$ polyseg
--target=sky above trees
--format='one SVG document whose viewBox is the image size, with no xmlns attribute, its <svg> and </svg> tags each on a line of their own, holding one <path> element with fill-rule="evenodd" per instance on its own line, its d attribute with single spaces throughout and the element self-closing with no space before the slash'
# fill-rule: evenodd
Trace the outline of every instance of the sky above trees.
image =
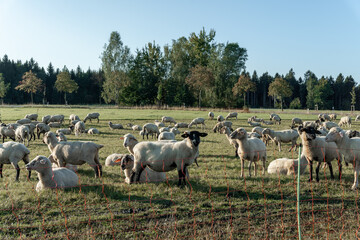
<svg viewBox="0 0 360 240">
<path fill-rule="evenodd" d="M 255 70 L 259 73 L 269 72 L 272 76 L 276 73 L 285 74 L 292 68 L 298 77 L 303 77 L 308 69 L 318 76 L 336 76 L 340 73 L 346 76 L 352 75 L 356 81 L 360 82 L 360 69 L 357 64 L 360 53 L 360 32 L 358 27 L 360 23 L 360 2 L 355 0 L 323 0 L 315 1 L 311 0 L 297 1 L 278 0 L 270 1 L 264 0 L 256 1 L 246 0 L 242 1 L 232 0 L 220 2 L 211 0 L 205 1 L 194 1 L 186 0 L 177 2 L 164 0 L 154 1 L 141 0 L 135 1 L 104 1 L 86 0 L 72 1 L 68 0 L 60 1 L 37 0 L 33 1 L 19 0 L 0 0 L 0 56 L 6 54 L 12 59 L 25 61 L 34 58 L 41 66 L 46 67 L 51 61 L 55 68 L 61 68 L 65 65 L 70 69 L 75 69 L 78 65 L 83 69 L 90 68 L 95 70 L 101 67 L 100 56 L 111 32 L 118 31 L 125 45 L 129 46 L 131 52 L 135 53 L 137 49 L 141 49 L 149 42 L 154 42 L 162 47 L 183 36 L 188 36 L 193 32 L 198 32 L 204 27 L 208 32 L 213 28 L 216 32 L 215 42 L 237 42 L 239 46 L 247 49 L 248 57 L 245 69 L 251 73 Z"/>
</svg>

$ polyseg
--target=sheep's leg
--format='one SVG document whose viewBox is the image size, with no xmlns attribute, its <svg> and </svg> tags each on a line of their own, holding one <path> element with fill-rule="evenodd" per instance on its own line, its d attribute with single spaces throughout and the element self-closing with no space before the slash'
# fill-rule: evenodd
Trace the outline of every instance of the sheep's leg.
<svg viewBox="0 0 360 240">
<path fill-rule="evenodd" d="M 12 163 L 13 167 L 15 168 L 17 173 L 16 174 L 16 179 L 14 180 L 19 181 L 20 169 L 17 163 L 15 164 L 16 163 Z"/>
<path fill-rule="evenodd" d="M 357 162 L 355 163 L 354 176 L 354 183 L 352 187 L 352 190 L 356 190 L 358 186 L 358 177 L 360 169 L 359 163 Z"/>
<path fill-rule="evenodd" d="M 249 173 L 249 177 L 251 177 L 251 170 L 252 162 L 254 161 L 250 160 L 248 167 Z"/>
<path fill-rule="evenodd" d="M 241 172 L 240 176 L 241 178 L 244 177 L 244 159 L 241 158 L 240 162 L 241 160 Z"/>
<path fill-rule="evenodd" d="M 103 176 L 102 175 L 102 166 L 99 164 L 98 164 L 93 167 L 93 168 L 95 172 L 95 178 Z"/>
<path fill-rule="evenodd" d="M 327 162 L 327 166 L 328 165 L 331 177 L 332 180 L 334 180 L 334 177 L 333 170 L 331 162 Z"/>
<path fill-rule="evenodd" d="M 3 164 L 0 164 L 0 177 L 3 178 L 2 169 L 3 171 Z"/>
<path fill-rule="evenodd" d="M 281 141 L 278 141 L 279 152 L 281 152 Z"/>
<path fill-rule="evenodd" d="M 339 159 L 338 161 L 339 175 L 339 180 L 341 180 L 342 170 L 342 163 Z"/>
<path fill-rule="evenodd" d="M 318 162 L 316 169 L 316 181 L 319 182 L 319 171 L 321 164 L 321 162 Z"/>
<path fill-rule="evenodd" d="M 28 155 L 27 158 L 26 156 L 24 160 L 23 158 L 23 160 L 25 164 L 25 165 L 29 163 L 28 159 Z M 30 179 L 31 175 L 31 170 L 28 170 L 28 179 Z"/>
<path fill-rule="evenodd" d="M 310 177 L 308 181 L 311 182 L 312 181 L 312 177 L 313 169 L 312 161 L 309 161 L 310 168 L 309 173 L 310 171 Z"/>
<path fill-rule="evenodd" d="M 263 162 L 262 160 L 263 164 L 263 165 L 262 168 L 263 166 L 262 173 L 264 176 L 265 174 L 265 170 L 266 162 L 266 158 L 263 158 Z"/>
<path fill-rule="evenodd" d="M 257 176 L 257 164 L 258 163 L 254 162 L 254 176 Z"/>
<path fill-rule="evenodd" d="M 185 177 L 183 171 L 184 170 L 178 170 L 178 184 L 179 188 L 182 184 L 181 185 L 182 179 L 186 178 Z"/>
<path fill-rule="evenodd" d="M 238 153 L 238 149 L 236 147 L 235 149 L 235 157 L 239 157 Z"/>
</svg>

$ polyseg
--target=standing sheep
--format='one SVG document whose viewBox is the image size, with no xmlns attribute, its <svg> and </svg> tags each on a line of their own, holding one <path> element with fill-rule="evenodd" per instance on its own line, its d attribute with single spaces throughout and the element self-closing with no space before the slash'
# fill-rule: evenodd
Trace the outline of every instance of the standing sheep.
<svg viewBox="0 0 360 240">
<path fill-rule="evenodd" d="M 148 139 L 148 135 L 151 134 L 152 134 L 152 137 L 154 133 L 156 138 L 157 138 L 160 133 L 158 128 L 155 124 L 149 123 L 148 123 L 143 126 L 143 140 L 145 135 L 147 136 L 147 140 Z"/>
<path fill-rule="evenodd" d="M 203 125 L 205 129 L 206 125 L 205 124 L 205 119 L 203 118 L 196 118 L 192 120 L 188 126 L 188 128 L 192 128 L 190 127 L 195 124 L 197 128 L 197 124 L 201 124 L 201 130 Z"/>
<path fill-rule="evenodd" d="M 2 138 L 2 142 L 4 143 L 4 139 L 8 138 L 8 137 L 14 141 L 15 141 L 15 130 L 3 125 L 1 125 L 0 128 L 0 134 Z"/>
<path fill-rule="evenodd" d="M 228 120 L 230 118 L 236 118 L 237 121 L 237 119 L 238 113 L 236 112 L 231 112 L 233 113 L 229 113 L 225 118 L 225 120 Z"/>
<path fill-rule="evenodd" d="M 36 126 L 37 131 L 37 135 L 38 139 L 40 139 L 40 135 L 41 133 L 45 134 L 46 132 L 50 131 L 50 126 L 45 123 L 38 123 Z"/>
<path fill-rule="evenodd" d="M 225 120 L 223 116 L 222 115 L 218 115 L 220 116 L 217 116 L 217 121 L 220 122 L 224 121 Z"/>
<path fill-rule="evenodd" d="M 163 116 L 161 122 L 166 123 L 167 122 L 171 124 L 172 122 L 175 126 L 176 122 L 174 119 L 174 118 L 167 116 Z"/>
<path fill-rule="evenodd" d="M 27 142 L 27 146 L 29 146 L 30 131 L 28 127 L 23 125 L 19 126 L 15 131 L 15 136 L 18 141 L 23 143 L 25 145 L 26 140 Z"/>
<path fill-rule="evenodd" d="M 51 121 L 49 121 L 51 117 L 50 115 L 47 115 L 42 117 L 42 122 L 46 124 L 47 124 Z"/>
<path fill-rule="evenodd" d="M 80 121 L 80 119 L 77 115 L 73 114 L 72 113 L 69 117 L 69 124 L 73 121 L 77 121 L 75 120 Z"/>
<path fill-rule="evenodd" d="M 32 120 L 37 121 L 38 115 L 39 114 L 27 114 L 27 116 L 26 114 L 24 118 L 26 118 Z"/>
<path fill-rule="evenodd" d="M 213 112 L 209 112 L 208 114 L 209 120 L 213 120 L 214 118 L 214 113 Z"/>
<path fill-rule="evenodd" d="M 343 118 L 342 116 L 338 124 L 340 128 L 341 127 L 344 125 L 346 125 L 346 126 L 351 128 L 351 117 L 347 116 L 344 116 Z"/>
<path fill-rule="evenodd" d="M 87 120 L 91 120 L 89 121 L 92 122 L 92 119 L 97 119 L 97 123 L 99 123 L 99 118 L 100 114 L 96 112 L 92 113 L 88 113 L 86 117 L 85 117 L 83 122 L 86 123 Z"/>
<path fill-rule="evenodd" d="M 221 128 L 220 133 L 221 133 L 225 134 L 231 146 L 232 145 L 235 149 L 235 157 L 239 157 L 238 153 L 238 149 L 239 145 L 236 140 L 230 138 L 231 132 L 230 128 L 229 128 L 226 126 L 225 126 Z"/>
<path fill-rule="evenodd" d="M 268 128 L 265 128 L 262 133 L 262 135 L 268 135 L 275 143 L 279 148 L 279 153 L 281 150 L 281 143 L 287 143 L 291 142 L 292 144 L 291 148 L 289 149 L 289 153 L 295 146 L 295 150 L 297 149 L 297 145 L 296 142 L 299 135 L 297 131 L 293 129 L 279 131 L 275 131 Z"/>
<path fill-rule="evenodd" d="M 81 121 L 80 121 L 76 123 L 74 129 L 75 135 L 78 136 L 82 134 L 83 133 L 85 133 L 85 123 Z"/>
</svg>

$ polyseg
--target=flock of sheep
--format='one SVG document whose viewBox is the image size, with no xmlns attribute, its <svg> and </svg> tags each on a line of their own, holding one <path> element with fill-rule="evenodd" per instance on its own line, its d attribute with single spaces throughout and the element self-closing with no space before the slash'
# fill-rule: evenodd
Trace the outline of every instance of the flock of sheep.
<svg viewBox="0 0 360 240">
<path fill-rule="evenodd" d="M 339 124 L 335 124 L 336 115 L 320 114 L 317 120 L 304 122 L 298 118 L 293 118 L 290 129 L 277 131 L 267 128 L 262 128 L 261 125 L 281 124 L 281 117 L 276 114 L 270 114 L 270 121 L 266 121 L 255 116 L 248 119 L 248 124 L 255 127 L 249 133 L 243 128 L 232 129 L 233 124 L 229 119 L 238 117 L 238 113 L 233 112 L 228 114 L 225 118 L 221 115 L 216 118 L 217 122 L 212 130 L 224 134 L 235 150 L 235 155 L 240 158 L 241 166 L 240 176 L 244 178 L 245 160 L 249 162 L 248 169 L 251 177 L 251 168 L 254 163 L 254 176 L 257 172 L 257 162 L 262 161 L 262 174 L 266 173 L 267 147 L 272 141 L 281 150 L 281 143 L 291 143 L 290 151 L 297 148 L 297 138 L 301 138 L 303 148 L 299 164 L 297 159 L 282 158 L 271 161 L 267 169 L 268 173 L 291 175 L 299 168 L 302 174 L 308 165 L 310 166 L 310 181 L 312 180 L 313 162 L 317 161 L 316 174 L 316 180 L 319 181 L 319 170 L 321 163 L 325 162 L 329 169 L 332 179 L 334 178 L 332 161 L 337 160 L 339 167 L 339 176 L 341 176 L 342 160 L 346 163 L 352 163 L 355 168 L 353 189 L 358 188 L 358 176 L 360 169 L 360 132 L 350 130 L 345 131 L 340 128 L 344 126 L 351 127 L 351 117 L 341 117 Z M 61 188 L 78 186 L 77 166 L 87 163 L 94 169 L 95 177 L 102 177 L 102 166 L 99 159 L 99 150 L 105 146 L 89 141 L 67 141 L 66 135 L 74 133 L 77 135 L 85 133 L 92 134 L 100 134 L 96 128 L 85 129 L 85 121 L 99 120 L 100 113 L 89 113 L 82 122 L 76 114 L 69 115 L 69 128 L 57 129 L 55 133 L 50 131 L 51 128 L 60 127 L 64 121 L 64 115 L 44 116 L 41 122 L 37 122 L 38 114 L 30 114 L 14 123 L 7 124 L 1 123 L 0 132 L 4 144 L 0 144 L 0 174 L 2 178 L 2 169 L 4 164 L 10 164 L 17 170 L 16 179 L 18 181 L 20 170 L 18 162 L 23 160 L 29 173 L 27 177 L 31 178 L 31 170 L 37 171 L 39 181 L 36 187 L 37 192 L 47 188 Z M 123 138 L 123 146 L 130 152 L 126 154 L 115 153 L 108 156 L 105 161 L 105 166 L 113 166 L 120 165 L 125 174 L 125 182 L 129 184 L 137 182 L 160 182 L 166 180 L 165 172 L 176 169 L 178 173 L 178 186 L 184 186 L 189 177 L 188 167 L 198 161 L 201 138 L 206 137 L 207 133 L 189 129 L 200 124 L 202 129 L 206 127 L 204 118 L 195 118 L 189 124 L 176 122 L 174 118 L 165 115 L 161 120 L 146 124 L 142 126 L 138 125 L 128 124 L 134 131 L 138 131 L 143 138 L 155 135 L 157 141 L 145 141 L 139 142 L 133 134 L 128 133 Z M 35 130 L 38 138 L 43 134 L 43 141 L 50 151 L 49 157 L 43 156 L 38 156 L 30 162 L 29 157 L 30 152 L 28 148 L 30 139 L 36 139 Z M 124 129 L 122 125 L 109 122 L 109 128 L 114 129 Z M 210 111 L 208 115 L 209 120 L 215 120 L 214 114 Z M 179 141 L 174 139 L 178 133 L 185 140 Z M 179 128 L 188 128 L 182 135 Z M 4 143 L 7 138 L 14 140 Z"/>
</svg>

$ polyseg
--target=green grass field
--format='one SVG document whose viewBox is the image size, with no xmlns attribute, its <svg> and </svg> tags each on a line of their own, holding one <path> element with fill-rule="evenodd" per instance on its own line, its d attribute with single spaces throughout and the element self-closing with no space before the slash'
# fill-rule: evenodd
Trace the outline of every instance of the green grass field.
<svg viewBox="0 0 360 240">
<path fill-rule="evenodd" d="M 199 168 L 195 164 L 189 167 L 190 177 L 189 184 L 184 188 L 177 187 L 177 171 L 167 172 L 167 182 L 129 185 L 124 183 L 124 175 L 119 167 L 105 167 L 104 162 L 107 156 L 113 153 L 127 153 L 119 137 L 131 132 L 143 141 L 141 137 L 130 129 L 110 131 L 108 121 L 124 124 L 130 123 L 142 125 L 160 118 L 165 115 L 174 117 L 177 122 L 189 122 L 196 117 L 207 117 L 208 111 L 201 111 L 103 108 L 64 108 L 58 107 L 44 108 L 36 107 L 1 107 L 1 120 L 6 123 L 14 122 L 31 113 L 38 113 L 40 118 L 45 115 L 62 114 L 67 118 L 72 113 L 77 114 L 82 119 L 90 112 L 100 112 L 100 122 L 87 123 L 86 128 L 95 127 L 101 131 L 100 135 L 67 136 L 69 141 L 78 140 L 92 141 L 105 145 L 100 151 L 100 159 L 103 166 L 103 176 L 99 179 L 95 179 L 93 169 L 85 164 L 80 167 L 78 173 L 81 185 L 75 188 L 63 190 L 48 190 L 38 193 L 34 190 L 37 182 L 37 175 L 34 171 L 31 179 L 27 180 L 23 162 L 20 163 L 20 181 L 15 182 L 15 171 L 11 165 L 4 165 L 4 178 L 0 179 L 0 239 L 7 239 L 246 239 L 293 239 L 298 237 L 296 207 L 296 176 L 287 177 L 267 174 L 249 177 L 245 170 L 245 179 L 240 178 L 240 160 L 234 157 L 234 150 L 225 136 L 210 131 L 216 122 L 208 120 L 205 132 L 209 134 L 200 145 Z M 354 239 L 358 237 L 359 221 L 359 192 L 351 190 L 353 179 L 352 166 L 344 167 L 341 181 L 331 180 L 328 169 L 321 169 L 320 182 L 308 183 L 308 169 L 301 178 L 301 232 L 304 239 Z M 316 120 L 317 114 L 308 114 L 304 111 L 291 111 L 291 113 L 278 112 L 283 120 L 281 125 L 270 126 L 275 129 L 288 129 L 291 119 L 296 116 L 306 120 Z M 250 131 L 251 127 L 245 122 L 252 115 L 267 119 L 271 110 L 258 110 L 258 112 L 240 113 L 238 120 L 232 120 L 235 127 L 243 127 Z M 267 147 L 267 164 L 278 157 L 296 158 L 299 152 L 286 152 L 290 145 L 285 143 L 282 152 L 278 152 L 272 144 Z M 30 160 L 39 155 L 48 156 L 50 152 L 40 138 L 30 142 Z M 215 116 L 221 114 L 226 117 L 227 111 L 214 111 Z M 360 130 L 360 125 L 354 121 L 353 129 Z M 336 178 L 338 174 L 336 162 L 334 166 Z M 182 140 L 178 134 L 177 140 Z"/>
</svg>

